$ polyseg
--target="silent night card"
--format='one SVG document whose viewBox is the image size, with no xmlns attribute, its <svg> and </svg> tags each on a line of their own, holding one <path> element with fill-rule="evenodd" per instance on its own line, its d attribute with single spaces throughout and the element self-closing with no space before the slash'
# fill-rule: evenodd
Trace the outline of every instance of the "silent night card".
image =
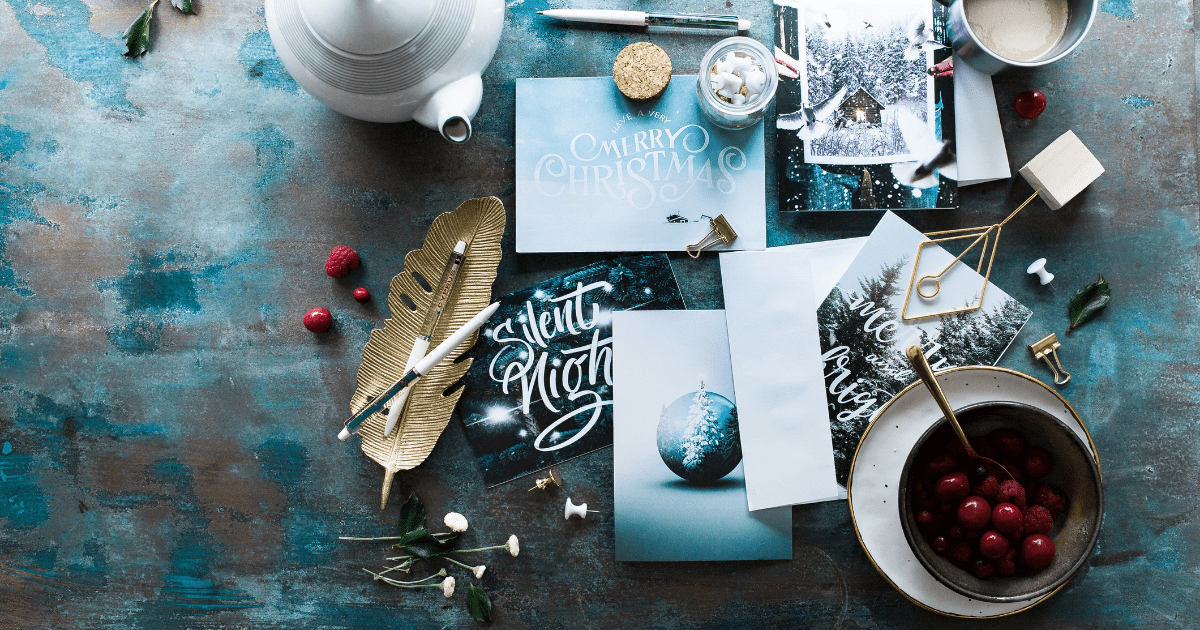
<svg viewBox="0 0 1200 630">
<path fill-rule="evenodd" d="M 786 211 L 925 208 L 957 208 L 959 204 L 955 147 L 953 57 L 949 43 L 948 10 L 934 0 L 835 0 L 817 5 L 796 0 L 775 0 L 776 46 L 793 59 L 781 74 L 776 99 L 777 150 L 776 163 L 779 176 L 779 208 Z"/>
<path fill-rule="evenodd" d="M 698 108 L 695 76 L 674 76 L 662 97 L 643 103 L 627 100 L 608 77 L 527 79 L 516 80 L 516 248 L 517 252 L 620 251 L 680 251 L 703 238 L 710 228 L 708 220 L 723 213 L 739 237 L 731 243 L 714 249 L 760 250 L 766 247 L 764 141 L 762 123 L 737 132 L 714 126 Z"/>
<path fill-rule="evenodd" d="M 791 507 L 748 511 L 736 399 L 724 311 L 638 311 L 613 314 L 613 344 L 619 354 L 614 373 L 618 383 L 614 400 L 614 525 L 617 561 L 665 561 L 791 559 Z"/>
<path fill-rule="evenodd" d="M 631 309 L 681 309 L 685 308 L 666 254 L 621 257 L 602 261 L 501 297 L 499 310 L 484 326 L 476 344 L 467 355 L 475 360 L 464 379 L 465 390 L 458 407 L 467 436 L 489 487 L 497 485 L 612 444 L 613 362 L 611 326 L 612 312 Z"/>
<path fill-rule="evenodd" d="M 817 314 L 837 480 L 843 487 L 848 477 L 850 462 L 861 437 L 876 410 L 917 378 L 904 354 L 906 346 L 919 344 L 933 369 L 938 371 L 965 365 L 995 365 L 1033 313 L 989 281 L 962 262 L 956 262 L 942 278 L 935 299 L 925 299 L 909 287 L 911 279 L 938 274 L 954 261 L 955 256 L 935 244 L 923 247 L 916 270 L 918 245 L 930 240 L 895 214 L 886 213 L 852 263 L 818 309 Z M 979 309 L 940 316 L 930 315 L 977 304 Z M 907 295 L 907 315 L 916 319 L 903 319 Z"/>
</svg>

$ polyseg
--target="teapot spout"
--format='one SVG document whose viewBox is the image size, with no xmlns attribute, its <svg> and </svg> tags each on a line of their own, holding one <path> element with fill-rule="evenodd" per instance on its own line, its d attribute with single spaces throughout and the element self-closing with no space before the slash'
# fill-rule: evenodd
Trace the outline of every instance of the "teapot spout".
<svg viewBox="0 0 1200 630">
<path fill-rule="evenodd" d="M 466 142 L 472 135 L 471 118 L 477 113 L 481 103 L 483 86 L 480 74 L 473 74 L 450 83 L 433 93 L 413 115 L 414 120 L 424 126 L 438 131 L 445 139 L 458 143 Z"/>
</svg>

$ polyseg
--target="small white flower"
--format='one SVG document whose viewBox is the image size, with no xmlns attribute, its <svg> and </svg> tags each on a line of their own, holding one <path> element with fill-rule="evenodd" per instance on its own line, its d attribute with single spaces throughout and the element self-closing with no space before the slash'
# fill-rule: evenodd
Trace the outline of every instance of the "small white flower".
<svg viewBox="0 0 1200 630">
<path fill-rule="evenodd" d="M 486 565 L 480 565 L 473 568 L 472 570 L 474 574 L 477 579 L 481 579 L 486 569 Z"/>
<path fill-rule="evenodd" d="M 461 533 L 468 529 L 468 521 L 464 515 L 454 512 L 446 514 L 444 521 L 445 525 L 453 532 Z"/>
<path fill-rule="evenodd" d="M 511 535 L 507 542 L 507 547 L 510 553 L 513 557 L 517 557 L 519 553 L 519 541 L 516 535 Z"/>
<path fill-rule="evenodd" d="M 444 594 L 446 598 L 450 598 L 453 595 L 455 586 L 455 581 L 454 577 L 450 576 L 445 579 L 442 584 L 442 589 Z"/>
</svg>

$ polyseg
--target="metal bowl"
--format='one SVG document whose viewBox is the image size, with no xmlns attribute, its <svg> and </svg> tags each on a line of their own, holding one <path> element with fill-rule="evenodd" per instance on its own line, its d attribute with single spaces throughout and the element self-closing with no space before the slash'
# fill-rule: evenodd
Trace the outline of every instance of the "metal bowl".
<svg viewBox="0 0 1200 630">
<path fill-rule="evenodd" d="M 902 471 L 898 491 L 900 518 L 904 535 L 916 557 L 934 578 L 953 590 L 966 596 L 984 601 L 1003 603 L 1028 600 L 1052 592 L 1074 576 L 1091 554 L 1100 530 L 1103 511 L 1103 489 L 1098 467 L 1087 444 L 1060 420 L 1034 407 L 1014 402 L 985 402 L 956 409 L 955 414 L 969 438 L 980 438 L 997 429 L 1010 428 L 1019 431 L 1029 443 L 1047 449 L 1054 456 L 1054 470 L 1043 480 L 1065 492 L 1068 498 L 1067 510 L 1058 519 L 1051 535 L 1057 552 L 1050 566 L 1034 574 L 981 579 L 935 552 L 918 529 L 909 491 L 911 470 L 923 447 L 936 437 L 954 436 L 945 417 L 930 427 L 911 450 Z"/>
</svg>

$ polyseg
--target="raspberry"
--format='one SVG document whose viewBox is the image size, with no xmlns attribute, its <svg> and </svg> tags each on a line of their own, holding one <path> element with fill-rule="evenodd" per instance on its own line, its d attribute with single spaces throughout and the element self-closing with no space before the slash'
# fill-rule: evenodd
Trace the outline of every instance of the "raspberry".
<svg viewBox="0 0 1200 630">
<path fill-rule="evenodd" d="M 360 265 L 360 259 L 358 254 L 348 246 L 340 245 L 332 249 L 325 263 L 325 269 L 327 274 L 334 278 L 341 278 Z"/>
<path fill-rule="evenodd" d="M 965 564 L 971 561 L 974 556 L 974 552 L 971 545 L 961 541 L 955 541 L 951 543 L 949 550 L 948 557 L 954 563 Z"/>
<path fill-rule="evenodd" d="M 307 312 L 303 319 L 303 323 L 306 329 L 315 333 L 322 333 L 329 330 L 333 324 L 333 320 L 330 312 L 324 308 L 319 307 L 311 309 Z"/>
<path fill-rule="evenodd" d="M 982 497 L 989 500 L 994 500 L 999 490 L 1000 485 L 995 476 L 989 476 L 982 481 L 974 486 L 971 491 L 971 494 Z"/>
<path fill-rule="evenodd" d="M 1033 503 L 1047 508 L 1052 516 L 1056 516 L 1067 508 L 1067 499 L 1065 495 L 1048 484 L 1043 483 L 1038 488 L 1033 497 Z"/>
<path fill-rule="evenodd" d="M 1019 458 L 1025 453 L 1026 447 L 1026 442 L 1023 436 L 1013 429 L 1000 429 L 991 433 L 989 437 L 995 448 L 1007 458 L 1015 459 Z"/>
<path fill-rule="evenodd" d="M 1005 460 L 1002 464 L 1007 471 L 1011 474 L 1013 480 L 1019 483 L 1023 484 L 1025 480 L 1025 475 L 1020 465 L 1020 462 L 1010 461 Z"/>
<path fill-rule="evenodd" d="M 1016 568 L 1014 560 L 1017 552 L 1015 549 L 1009 549 L 1004 556 L 995 562 L 996 571 L 999 575 L 1007 577 L 1012 575 L 1016 572 Z"/>
<path fill-rule="evenodd" d="M 937 536 L 932 540 L 931 545 L 935 552 L 942 555 L 946 554 L 950 547 L 950 543 L 945 536 Z"/>
<path fill-rule="evenodd" d="M 353 295 L 354 299 L 360 303 L 365 303 L 371 298 L 370 293 L 365 287 L 360 287 L 354 290 Z"/>
<path fill-rule="evenodd" d="M 1022 527 L 1023 521 L 1023 515 L 1021 510 L 1015 505 L 1011 503 L 1000 503 L 993 509 L 991 517 L 994 527 L 1005 534 L 1012 535 L 1019 531 Z"/>
<path fill-rule="evenodd" d="M 981 553 L 986 557 L 993 560 L 1001 558 L 1010 548 L 1010 544 L 1009 539 L 999 532 L 995 530 L 990 530 L 983 534 L 979 542 L 979 548 Z"/>
<path fill-rule="evenodd" d="M 995 568 L 993 564 L 979 559 L 973 566 L 973 573 L 978 577 L 982 579 L 988 579 L 994 574 Z"/>
<path fill-rule="evenodd" d="M 955 466 L 955 460 L 950 454 L 941 454 L 933 458 L 927 463 L 926 468 L 929 475 L 936 477 L 942 476 L 952 471 Z"/>
<path fill-rule="evenodd" d="M 1023 521 L 1024 530 L 1029 534 L 1049 534 L 1053 526 L 1053 518 L 1050 512 L 1046 507 L 1039 505 L 1033 505 L 1026 510 Z"/>
<path fill-rule="evenodd" d="M 939 500 L 944 502 L 951 501 L 957 501 L 966 497 L 970 490 L 970 485 L 966 474 L 962 472 L 957 472 L 945 475 L 938 479 L 935 485 L 935 492 Z"/>
<path fill-rule="evenodd" d="M 1053 467 L 1053 458 L 1049 452 L 1039 447 L 1033 447 L 1025 456 L 1022 463 L 1022 468 L 1027 477 L 1031 479 L 1036 479 L 1044 476 L 1050 473 Z"/>
<path fill-rule="evenodd" d="M 1024 564 L 1034 570 L 1041 570 L 1050 565 L 1055 555 L 1055 547 L 1053 541 L 1047 536 L 1040 534 L 1036 534 L 1027 537 L 1022 544 L 1021 553 L 1021 558 Z"/>
<path fill-rule="evenodd" d="M 969 530 L 982 530 L 990 523 L 992 509 L 987 500 L 976 496 L 972 496 L 963 500 L 958 507 L 957 514 L 959 524 Z"/>
<path fill-rule="evenodd" d="M 1000 489 L 996 496 L 996 501 L 1000 503 L 1011 503 L 1023 510 L 1026 505 L 1026 500 L 1025 489 L 1017 482 L 1013 480 L 1006 480 L 1000 484 Z"/>
</svg>

